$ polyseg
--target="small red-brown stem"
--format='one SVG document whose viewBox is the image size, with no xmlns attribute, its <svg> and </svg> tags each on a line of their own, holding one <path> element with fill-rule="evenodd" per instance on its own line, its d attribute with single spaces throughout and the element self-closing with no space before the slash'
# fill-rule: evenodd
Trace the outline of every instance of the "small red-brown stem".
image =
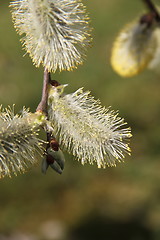
<svg viewBox="0 0 160 240">
<path fill-rule="evenodd" d="M 49 85 L 55 86 L 56 87 L 60 85 L 56 80 L 51 80 L 51 76 L 47 69 L 45 69 L 44 72 L 43 84 L 42 95 L 40 103 L 39 103 L 37 108 L 36 111 L 39 111 L 45 114 L 48 120 L 48 106 L 47 101 L 48 103 L 48 97 Z M 55 138 L 53 136 L 51 132 L 50 131 L 49 133 L 47 128 L 46 135 L 47 133 L 47 137 L 46 154 L 48 149 L 51 147 L 54 151 L 58 151 L 59 149 L 59 145 Z M 53 163 L 54 161 L 49 154 L 46 155 L 48 163 L 51 162 Z"/>
<path fill-rule="evenodd" d="M 40 111 L 46 114 L 47 116 L 47 106 L 48 96 L 48 92 L 49 84 L 51 80 L 50 71 L 49 73 L 47 69 L 45 69 L 44 72 L 43 84 L 42 95 L 41 100 L 36 110 L 36 111 Z"/>
<path fill-rule="evenodd" d="M 153 0 L 143 0 L 143 1 L 151 13 L 153 13 L 156 21 L 160 23 L 160 17 L 159 13 L 156 8 L 152 1 Z"/>
</svg>

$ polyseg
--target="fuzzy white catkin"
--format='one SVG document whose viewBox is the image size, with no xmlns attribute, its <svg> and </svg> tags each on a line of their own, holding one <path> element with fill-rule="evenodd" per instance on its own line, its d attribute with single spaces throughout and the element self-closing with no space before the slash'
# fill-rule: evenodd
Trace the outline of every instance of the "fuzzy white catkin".
<svg viewBox="0 0 160 240">
<path fill-rule="evenodd" d="M 21 39 L 26 50 L 29 54 L 32 59 L 33 63 L 38 67 L 42 64 L 46 68 L 51 72 L 51 71 L 55 72 L 57 69 L 62 70 L 71 70 L 81 64 L 85 58 L 86 49 L 89 44 L 91 40 L 90 33 L 90 29 L 88 23 L 89 19 L 86 13 L 86 9 L 80 0 L 20 0 L 16 1 L 11 1 L 10 5 L 12 9 L 12 15 L 14 22 L 15 27 L 19 34 L 24 36 Z"/>
<path fill-rule="evenodd" d="M 125 156 L 125 154 L 130 154 L 130 149 L 128 145 L 128 141 L 131 136 L 130 128 L 125 128 L 126 122 L 125 124 L 124 119 L 120 118 L 117 113 L 106 108 L 101 106 L 100 101 L 95 99 L 91 96 L 89 91 L 83 92 L 82 88 L 73 93 L 64 95 L 63 92 L 65 85 L 61 85 L 57 87 L 52 86 L 49 93 L 48 108 L 48 113 L 49 119 L 52 123 L 53 128 L 53 132 L 58 139 L 60 144 L 69 152 L 73 154 L 75 158 L 82 162 L 82 164 L 89 162 L 92 165 L 95 161 L 99 168 L 109 166 L 115 166 L 117 162 L 122 160 Z"/>
<path fill-rule="evenodd" d="M 151 60 L 153 59 L 154 55 L 157 45 L 157 41 L 156 37 L 154 33 L 154 27 L 148 28 L 146 24 L 144 23 L 142 24 L 137 21 L 135 21 L 130 24 L 126 25 L 119 34 L 116 39 L 113 45 L 111 56 L 111 64 L 113 68 L 117 73 L 123 77 L 131 77 L 138 74 L 139 73 L 146 67 L 147 67 Z"/>
<path fill-rule="evenodd" d="M 21 111 L 23 112 L 19 115 L 15 115 L 13 108 L 3 109 L 1 107 L 0 112 L 0 178 L 7 176 L 17 175 L 18 172 L 22 173 L 26 171 L 29 166 L 37 162 L 37 154 L 42 153 L 43 149 L 43 141 L 38 138 L 38 122 L 36 119 L 36 114 L 29 113 L 25 108 Z"/>
</svg>

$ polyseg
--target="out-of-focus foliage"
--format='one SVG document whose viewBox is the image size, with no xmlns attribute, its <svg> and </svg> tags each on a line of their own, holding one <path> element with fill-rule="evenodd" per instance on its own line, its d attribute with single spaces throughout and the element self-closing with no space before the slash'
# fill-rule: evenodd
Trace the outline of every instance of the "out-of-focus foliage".
<svg viewBox="0 0 160 240">
<path fill-rule="evenodd" d="M 22 233 L 30 234 L 30 239 L 84 240 L 105 239 L 113 240 L 118 238 L 130 240 L 147 239 L 152 240 L 160 239 L 160 175 L 159 171 L 160 165 L 160 129 L 159 124 L 160 112 L 159 108 L 160 100 L 160 75 L 147 70 L 136 77 L 123 79 L 114 73 L 109 63 L 112 43 L 115 37 L 124 24 L 128 23 L 145 9 L 141 1 L 115 0 L 98 0 L 88 1 L 84 0 L 92 20 L 91 24 L 94 28 L 93 35 L 93 46 L 88 52 L 87 60 L 76 71 L 57 73 L 51 77 L 62 83 L 69 83 L 69 92 L 74 91 L 83 85 L 85 90 L 90 89 L 94 96 L 100 99 L 103 105 L 111 105 L 113 110 L 119 109 L 120 115 L 124 117 L 132 129 L 133 136 L 131 144 L 132 156 L 126 159 L 124 164 L 120 164 L 115 168 L 109 168 L 101 170 L 93 166 L 82 166 L 79 162 L 73 161 L 71 156 L 66 155 L 65 170 L 61 176 L 49 170 L 46 176 L 40 173 L 40 164 L 25 175 L 10 179 L 3 179 L 0 183 L 0 233 L 11 236 L 10 239 L 24 239 Z M 22 57 L 25 52 L 21 50 L 21 46 L 18 36 L 14 30 L 8 6 L 10 1 L 1 0 L 0 7 L 0 101 L 4 106 L 15 104 L 19 110 L 24 105 L 34 111 L 40 99 L 43 74 L 43 68 L 36 70 L 28 56 Z M 153 1 L 158 4 L 158 0 Z"/>
</svg>

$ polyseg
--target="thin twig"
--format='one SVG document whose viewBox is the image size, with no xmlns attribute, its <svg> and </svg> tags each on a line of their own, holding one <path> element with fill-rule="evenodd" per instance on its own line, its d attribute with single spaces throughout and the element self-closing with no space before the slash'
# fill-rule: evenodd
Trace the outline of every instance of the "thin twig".
<svg viewBox="0 0 160 240">
<path fill-rule="evenodd" d="M 157 22 L 160 22 L 160 17 L 159 13 L 156 8 L 152 1 L 153 0 L 143 0 L 143 1 L 146 5 L 148 9 L 149 9 L 151 13 L 153 13 Z"/>
<path fill-rule="evenodd" d="M 46 115 L 47 113 L 47 107 L 48 95 L 48 91 L 49 83 L 51 80 L 50 71 L 49 73 L 47 69 L 45 69 L 44 72 L 43 84 L 42 95 L 41 100 L 36 110 L 36 111 L 40 111 L 45 113 Z"/>
</svg>

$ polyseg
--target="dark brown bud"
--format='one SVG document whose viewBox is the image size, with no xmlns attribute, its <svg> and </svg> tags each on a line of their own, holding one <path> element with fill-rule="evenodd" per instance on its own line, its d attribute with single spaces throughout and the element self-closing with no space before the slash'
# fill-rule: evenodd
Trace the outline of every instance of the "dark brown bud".
<svg viewBox="0 0 160 240">
<path fill-rule="evenodd" d="M 59 149 L 59 143 L 55 140 L 57 139 L 51 139 L 50 142 L 50 146 L 54 151 L 58 151 Z"/>
<path fill-rule="evenodd" d="M 144 15 L 140 18 L 140 24 L 146 24 L 147 27 L 151 27 L 155 19 L 155 14 L 153 13 L 149 13 Z"/>
<path fill-rule="evenodd" d="M 59 81 L 54 80 L 50 80 L 50 84 L 55 87 L 62 85 L 58 82 Z"/>
</svg>

